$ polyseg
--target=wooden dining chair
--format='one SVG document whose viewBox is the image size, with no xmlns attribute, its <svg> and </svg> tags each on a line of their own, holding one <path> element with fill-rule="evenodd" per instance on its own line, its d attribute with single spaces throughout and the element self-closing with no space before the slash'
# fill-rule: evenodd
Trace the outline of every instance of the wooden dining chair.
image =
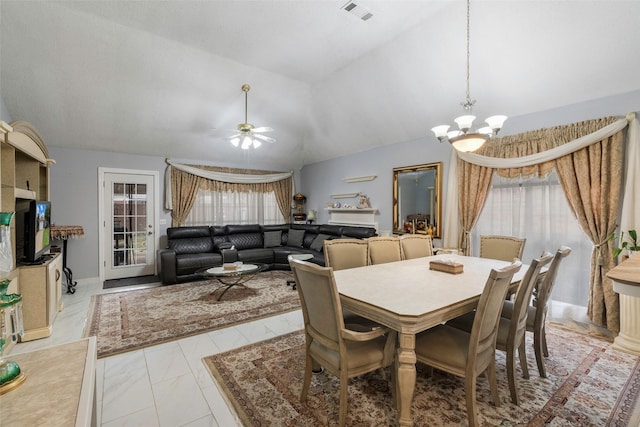
<svg viewBox="0 0 640 427">
<path fill-rule="evenodd" d="M 523 377 L 527 379 L 529 375 L 526 357 L 525 340 L 527 317 L 527 311 L 534 288 L 540 276 L 541 269 L 551 262 L 554 257 L 551 253 L 545 252 L 538 258 L 532 260 L 517 290 L 511 318 L 500 317 L 496 342 L 496 349 L 504 351 L 507 357 L 507 374 L 511 398 L 514 404 L 519 405 L 519 399 L 516 386 L 515 357 L 517 350 Z M 475 311 L 448 321 L 447 325 L 467 331 L 471 331 L 476 313 Z"/>
<path fill-rule="evenodd" d="M 493 401 L 496 406 L 500 405 L 496 380 L 495 359 L 495 350 L 500 314 L 505 296 L 510 285 L 514 274 L 521 268 L 521 263 L 517 260 L 510 265 L 499 270 L 491 270 L 483 291 L 479 300 L 471 332 L 467 332 L 447 325 L 439 325 L 416 335 L 415 349 L 417 360 L 429 366 L 455 375 L 464 378 L 467 413 L 470 426 L 479 426 L 476 404 L 476 378 L 487 370 Z"/>
<path fill-rule="evenodd" d="M 400 238 L 396 237 L 371 237 L 367 239 L 368 245 L 370 264 L 379 264 L 397 261 L 402 261 Z"/>
<path fill-rule="evenodd" d="M 323 248 L 325 259 L 325 265 L 332 268 L 334 271 L 365 266 L 369 264 L 368 244 L 366 240 L 362 239 L 348 238 L 340 238 L 342 239 L 325 240 L 323 243 Z M 371 329 L 379 326 L 379 324 L 355 314 L 349 310 L 343 309 L 343 317 L 345 324 L 356 324 Z"/>
<path fill-rule="evenodd" d="M 494 259 L 511 262 L 515 259 L 522 259 L 526 239 L 509 236 L 487 235 L 483 236 L 480 236 L 480 252 L 479 257 L 484 258 Z"/>
<path fill-rule="evenodd" d="M 366 240 L 362 239 L 348 238 L 340 238 L 342 239 L 325 240 L 323 243 L 323 248 L 325 260 L 325 265 L 337 271 L 338 270 L 365 266 L 369 264 L 368 244 Z"/>
<path fill-rule="evenodd" d="M 305 334 L 306 366 L 300 400 L 305 404 L 310 384 L 313 367 L 320 366 L 340 379 L 339 400 L 339 426 L 345 426 L 348 401 L 348 379 L 382 368 L 386 368 L 393 362 L 396 337 L 396 332 L 381 327 L 365 332 L 348 329 L 344 323 L 339 295 L 336 287 L 332 269 L 307 262 L 293 259 L 290 263 L 297 285 L 303 314 Z"/>
<path fill-rule="evenodd" d="M 400 236 L 400 240 L 402 252 L 402 259 L 411 259 L 430 256 L 433 255 L 433 245 L 431 236 L 419 234 L 405 234 Z"/>
<path fill-rule="evenodd" d="M 542 274 L 538 281 L 533 302 L 527 308 L 527 317 L 526 330 L 533 333 L 534 342 L 533 342 L 536 361 L 540 376 L 546 378 L 546 370 L 544 362 L 544 358 L 549 356 L 546 338 L 546 332 L 545 328 L 546 320 L 551 293 L 553 289 L 560 264 L 571 252 L 571 248 L 563 245 L 555 254 L 546 273 Z M 512 318 L 515 312 L 516 308 L 512 301 L 505 301 L 502 313 L 502 317 Z"/>
</svg>

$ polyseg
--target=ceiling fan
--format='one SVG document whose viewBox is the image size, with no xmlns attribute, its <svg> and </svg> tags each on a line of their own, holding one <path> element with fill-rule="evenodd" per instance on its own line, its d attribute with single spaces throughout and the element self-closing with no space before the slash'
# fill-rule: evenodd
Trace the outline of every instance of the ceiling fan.
<svg viewBox="0 0 640 427">
<path fill-rule="evenodd" d="M 244 84 L 241 88 L 245 95 L 245 122 L 237 125 L 237 133 L 231 136 L 227 137 L 235 148 L 239 146 L 243 149 L 247 150 L 252 146 L 257 149 L 263 142 L 275 143 L 276 139 L 261 134 L 261 133 L 274 131 L 271 127 L 256 127 L 252 124 L 248 123 L 247 114 L 247 106 L 248 92 L 250 89 L 250 84 Z"/>
</svg>

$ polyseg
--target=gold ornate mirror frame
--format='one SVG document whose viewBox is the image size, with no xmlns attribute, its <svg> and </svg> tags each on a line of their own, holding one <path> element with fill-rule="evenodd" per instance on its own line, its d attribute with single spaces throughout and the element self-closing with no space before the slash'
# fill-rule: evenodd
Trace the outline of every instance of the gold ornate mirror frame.
<svg viewBox="0 0 640 427">
<path fill-rule="evenodd" d="M 393 168 L 393 227 L 394 233 L 418 233 L 431 234 L 435 238 L 441 238 L 442 228 L 442 162 Z"/>
</svg>

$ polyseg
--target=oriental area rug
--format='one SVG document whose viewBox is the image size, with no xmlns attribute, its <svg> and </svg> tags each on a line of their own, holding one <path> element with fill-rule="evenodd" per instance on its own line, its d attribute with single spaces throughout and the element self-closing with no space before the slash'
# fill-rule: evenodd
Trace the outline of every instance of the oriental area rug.
<svg viewBox="0 0 640 427">
<path fill-rule="evenodd" d="M 235 286 L 228 290 L 219 302 L 217 298 L 221 291 L 221 284 L 216 280 L 207 280 L 138 290 L 101 294 L 92 297 L 84 336 L 96 336 L 98 358 L 109 356 L 194 335 L 299 309 L 300 305 L 298 293 L 286 285 L 286 281 L 293 278 L 292 273 L 288 271 L 267 271 L 256 275 L 246 282 L 245 287 Z"/>
<path fill-rule="evenodd" d="M 608 341 L 547 323 L 547 334 L 550 356 L 546 361 L 548 378 L 539 378 L 529 336 L 527 345 L 530 379 L 522 379 L 518 362 L 518 387 L 521 404 L 517 406 L 511 403 L 505 367 L 504 352 L 496 352 L 501 405 L 497 408 L 492 402 L 486 374 L 478 377 L 477 396 L 480 426 L 628 426 L 640 391 L 640 358 L 612 349 Z M 203 361 L 234 408 L 245 426 L 336 426 L 338 419 L 339 380 L 324 371 L 313 375 L 306 405 L 300 404 L 299 397 L 303 379 L 305 355 L 303 331 L 298 331 L 231 351 L 206 357 Z M 424 365 L 417 364 L 417 381 L 412 408 L 413 421 L 415 426 L 467 426 L 466 406 L 463 379 L 435 370 L 430 377 Z M 386 369 L 350 379 L 347 426 L 397 426 L 397 413 L 391 399 L 390 372 Z"/>
</svg>

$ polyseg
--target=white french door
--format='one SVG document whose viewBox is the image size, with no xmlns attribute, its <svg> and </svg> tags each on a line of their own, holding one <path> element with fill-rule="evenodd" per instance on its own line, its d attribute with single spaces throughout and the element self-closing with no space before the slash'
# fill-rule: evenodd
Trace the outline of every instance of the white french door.
<svg viewBox="0 0 640 427">
<path fill-rule="evenodd" d="M 100 198 L 102 218 L 100 219 L 101 229 L 101 280 L 107 280 L 156 274 L 156 222 L 158 214 L 156 203 L 158 174 L 156 171 L 134 171 L 99 168 L 102 194 Z"/>
</svg>

